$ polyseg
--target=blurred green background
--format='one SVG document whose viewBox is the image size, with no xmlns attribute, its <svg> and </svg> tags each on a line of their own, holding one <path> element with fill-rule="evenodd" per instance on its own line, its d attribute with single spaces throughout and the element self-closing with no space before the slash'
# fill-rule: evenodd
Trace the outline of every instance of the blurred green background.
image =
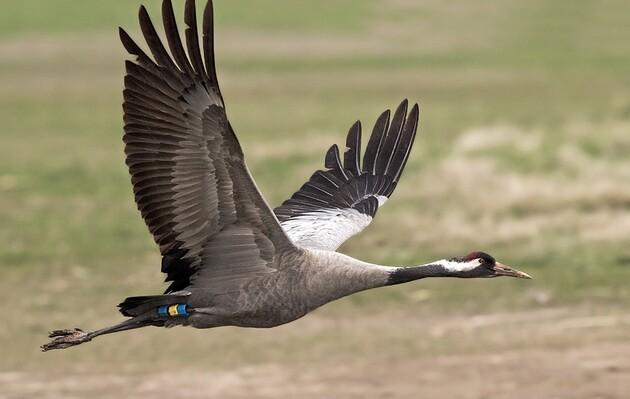
<svg viewBox="0 0 630 399">
<path fill-rule="evenodd" d="M 123 156 L 121 107 L 124 52 L 116 31 L 120 25 L 140 40 L 136 18 L 139 1 L 22 0 L 1 3 L 0 25 L 0 301 L 4 304 L 0 334 L 0 398 L 155 397 L 159 393 L 173 397 L 440 397 L 480 398 L 519 397 L 622 398 L 630 389 L 630 315 L 630 157 L 630 3 L 621 0 L 505 1 L 369 0 L 269 1 L 215 1 L 217 70 L 231 120 L 244 148 L 250 169 L 269 202 L 276 207 L 322 165 L 324 152 L 333 143 L 342 144 L 348 127 L 358 118 L 368 132 L 379 113 L 406 98 L 421 104 L 420 132 L 403 178 L 392 199 L 368 229 L 341 248 L 346 253 L 375 263 L 411 265 L 480 249 L 534 276 L 535 280 L 426 281 L 367 292 L 338 301 L 294 323 L 271 330 L 216 329 L 211 331 L 146 329 L 106 337 L 72 350 L 41 354 L 38 349 L 49 329 L 76 326 L 92 329 L 120 320 L 115 306 L 123 297 L 163 291 L 157 250 L 135 208 Z M 157 25 L 160 20 L 160 2 L 144 1 Z M 175 0 L 179 18 L 184 4 Z"/>
</svg>

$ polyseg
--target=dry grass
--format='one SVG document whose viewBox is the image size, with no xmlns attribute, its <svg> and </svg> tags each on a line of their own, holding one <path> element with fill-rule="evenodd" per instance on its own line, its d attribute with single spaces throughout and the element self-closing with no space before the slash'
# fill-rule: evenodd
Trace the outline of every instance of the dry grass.
<svg viewBox="0 0 630 399">
<path fill-rule="evenodd" d="M 561 126 L 553 133 L 560 137 L 559 143 L 549 144 L 545 138 L 552 133 L 542 130 L 526 131 L 514 126 L 495 126 L 475 128 L 463 132 L 444 159 L 428 167 L 409 185 L 402 184 L 400 196 L 410 203 L 419 197 L 414 187 L 429 187 L 420 199 L 428 204 L 446 204 L 448 211 L 441 213 L 420 213 L 413 219 L 406 218 L 403 212 L 392 216 L 401 224 L 431 226 L 435 234 L 423 238 L 430 244 L 435 244 L 431 240 L 459 240 L 474 236 L 476 231 L 492 231 L 492 235 L 479 240 L 481 244 L 490 245 L 498 241 L 507 242 L 524 239 L 533 240 L 537 239 L 545 240 L 551 235 L 571 231 L 578 232 L 577 239 L 587 241 L 624 241 L 630 234 L 630 214 L 625 210 L 630 203 L 630 161 L 626 159 L 609 159 L 590 156 L 580 146 L 580 138 L 586 131 L 592 135 L 603 130 L 610 132 L 607 145 L 622 147 L 630 145 L 627 134 L 623 136 L 613 133 L 630 131 L 630 124 L 623 122 Z M 556 166 L 541 173 L 535 170 L 521 173 L 518 159 L 538 159 L 542 153 Z M 499 152 L 506 152 L 510 158 L 495 157 Z"/>
</svg>

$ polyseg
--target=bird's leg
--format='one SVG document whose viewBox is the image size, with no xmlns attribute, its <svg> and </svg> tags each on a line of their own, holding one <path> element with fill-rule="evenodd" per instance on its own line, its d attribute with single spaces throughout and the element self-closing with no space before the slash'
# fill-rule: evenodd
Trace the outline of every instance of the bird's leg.
<svg viewBox="0 0 630 399">
<path fill-rule="evenodd" d="M 90 332 L 86 332 L 78 328 L 51 331 L 48 337 L 54 339 L 50 342 L 41 346 L 43 352 L 54 349 L 63 349 L 90 341 L 97 336 L 138 328 L 146 326 L 151 324 L 151 320 L 154 318 L 154 314 L 148 313 L 131 318 L 115 325 Z"/>
</svg>

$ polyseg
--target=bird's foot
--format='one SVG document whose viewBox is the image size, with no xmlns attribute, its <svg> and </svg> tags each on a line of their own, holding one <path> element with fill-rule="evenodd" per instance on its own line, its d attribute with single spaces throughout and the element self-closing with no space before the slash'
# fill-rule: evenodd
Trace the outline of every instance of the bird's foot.
<svg viewBox="0 0 630 399">
<path fill-rule="evenodd" d="M 83 343 L 91 340 L 88 334 L 82 330 L 78 328 L 70 329 L 56 330 L 49 332 L 49 338 L 55 338 L 50 342 L 41 346 L 41 349 L 43 352 L 54 349 L 63 349 Z"/>
</svg>

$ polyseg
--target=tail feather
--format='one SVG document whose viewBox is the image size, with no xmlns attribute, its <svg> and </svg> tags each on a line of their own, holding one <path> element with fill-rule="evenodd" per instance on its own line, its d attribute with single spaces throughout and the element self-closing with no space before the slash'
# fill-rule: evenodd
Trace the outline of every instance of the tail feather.
<svg viewBox="0 0 630 399">
<path fill-rule="evenodd" d="M 189 293 L 174 293 L 170 294 L 149 296 L 138 296 L 126 298 L 123 302 L 118 305 L 119 310 L 124 316 L 133 317 L 143 314 L 152 309 L 165 305 L 172 305 L 186 303 Z"/>
</svg>

